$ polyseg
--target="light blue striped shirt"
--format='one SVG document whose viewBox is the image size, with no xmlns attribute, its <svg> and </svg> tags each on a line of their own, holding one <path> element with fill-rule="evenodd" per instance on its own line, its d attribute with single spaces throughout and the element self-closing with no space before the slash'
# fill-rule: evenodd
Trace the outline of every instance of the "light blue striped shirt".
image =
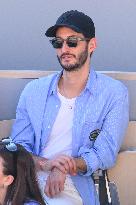
<svg viewBox="0 0 136 205">
<path fill-rule="evenodd" d="M 129 112 L 128 109 L 128 92 L 125 86 L 120 82 L 102 74 L 98 73 L 91 69 L 85 89 L 82 92 L 76 99 L 72 132 L 72 157 L 82 157 L 86 161 L 87 167 L 87 171 L 84 175 L 80 173 L 76 176 L 72 176 L 72 179 L 83 200 L 84 205 L 99 205 L 98 197 L 95 188 L 91 175 L 95 171 L 99 169 L 107 169 L 115 164 L 116 158 L 125 134 L 126 129 L 128 125 Z M 39 156 L 39 154 L 44 147 L 47 141 L 58 112 L 60 107 L 60 101 L 57 95 L 57 84 L 62 72 L 60 72 L 49 76 L 32 81 L 27 85 L 22 93 L 18 104 L 16 116 L 16 121 L 13 127 L 12 133 L 12 137 L 14 141 L 21 144 L 29 151 Z M 95 141 L 91 141 L 89 137 L 91 132 L 100 129 L 100 133 Z"/>
</svg>

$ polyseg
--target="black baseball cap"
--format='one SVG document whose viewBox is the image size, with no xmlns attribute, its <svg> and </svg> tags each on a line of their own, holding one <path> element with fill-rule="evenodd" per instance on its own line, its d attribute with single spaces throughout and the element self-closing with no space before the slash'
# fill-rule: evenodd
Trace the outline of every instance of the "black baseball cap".
<svg viewBox="0 0 136 205">
<path fill-rule="evenodd" d="M 48 28 L 45 34 L 48 37 L 54 37 L 56 36 L 56 32 L 59 27 L 66 27 L 70 28 L 75 31 L 79 33 L 81 33 L 87 38 L 91 38 L 95 37 L 95 28 L 94 24 L 92 20 L 89 16 L 86 15 L 82 12 L 76 10 L 72 10 L 64 13 L 58 18 L 55 25 Z"/>
</svg>

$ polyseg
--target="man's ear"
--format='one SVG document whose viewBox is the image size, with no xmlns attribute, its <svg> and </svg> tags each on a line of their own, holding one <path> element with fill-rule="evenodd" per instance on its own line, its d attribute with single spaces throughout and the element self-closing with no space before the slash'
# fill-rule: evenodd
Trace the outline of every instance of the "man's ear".
<svg viewBox="0 0 136 205">
<path fill-rule="evenodd" d="M 12 175 L 8 175 L 6 176 L 5 177 L 4 182 L 4 186 L 8 186 L 12 184 L 14 180 L 14 177 Z"/>
<path fill-rule="evenodd" d="M 88 46 L 89 52 L 91 53 L 96 49 L 97 45 L 96 38 L 91 38 L 93 39 L 90 39 Z"/>
</svg>

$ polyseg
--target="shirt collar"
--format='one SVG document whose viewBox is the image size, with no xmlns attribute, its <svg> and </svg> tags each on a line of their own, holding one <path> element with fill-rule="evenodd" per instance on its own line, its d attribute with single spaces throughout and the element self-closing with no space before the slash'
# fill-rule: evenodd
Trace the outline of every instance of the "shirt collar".
<svg viewBox="0 0 136 205">
<path fill-rule="evenodd" d="M 57 92 L 57 90 L 58 82 L 61 76 L 62 76 L 63 70 L 59 72 L 58 71 L 54 78 L 54 80 L 53 80 L 49 91 L 49 95 L 54 94 L 58 93 Z"/>
<path fill-rule="evenodd" d="M 92 69 L 90 69 L 90 70 L 87 82 L 85 89 L 86 91 L 86 89 L 90 91 L 91 94 L 95 95 L 96 94 L 96 90 L 97 78 L 97 73 Z"/>
<path fill-rule="evenodd" d="M 92 69 L 90 69 L 90 70 L 87 82 L 85 89 L 86 91 L 86 89 L 90 91 L 91 94 L 95 95 L 96 93 L 96 89 L 97 73 Z M 51 85 L 50 92 L 49 90 L 49 95 L 54 94 L 58 93 L 57 92 L 57 88 L 58 82 L 61 76 L 62 76 L 63 70 L 59 72 L 55 75 L 55 78 L 52 84 Z"/>
</svg>

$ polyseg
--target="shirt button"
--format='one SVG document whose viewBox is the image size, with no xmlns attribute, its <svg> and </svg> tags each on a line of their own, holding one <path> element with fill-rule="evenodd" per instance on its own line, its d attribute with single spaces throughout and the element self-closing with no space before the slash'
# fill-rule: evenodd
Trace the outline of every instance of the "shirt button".
<svg viewBox="0 0 136 205">
<path fill-rule="evenodd" d="M 49 130 L 50 126 L 50 124 L 48 127 Z"/>
</svg>

